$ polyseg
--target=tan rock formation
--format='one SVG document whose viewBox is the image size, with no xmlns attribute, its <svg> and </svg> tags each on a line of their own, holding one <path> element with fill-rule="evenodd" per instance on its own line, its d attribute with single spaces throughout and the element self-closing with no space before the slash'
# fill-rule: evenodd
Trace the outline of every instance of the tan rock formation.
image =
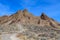
<svg viewBox="0 0 60 40">
<path fill-rule="evenodd" d="M 46 16 L 43 12 L 40 17 L 41 17 L 41 19 L 45 20 L 49 20 L 50 19 L 47 15 Z"/>
<path fill-rule="evenodd" d="M 48 17 L 48 16 L 43 13 L 42 12 L 41 16 L 34 16 L 25 9 L 26 10 L 21 11 L 21 10 L 18 11 L 14 14 L 10 16 L 4 16 L 0 17 L 0 36 L 1 34 L 0 39 L 1 40 L 60 40 L 60 24 L 53 19 Z"/>
<path fill-rule="evenodd" d="M 40 17 L 38 16 L 39 17 L 34 16 L 25 9 L 25 10 L 22 11 L 20 10 L 14 14 L 10 16 L 6 16 L 0 17 L 0 24 L 4 24 L 8 22 L 9 21 L 10 21 L 12 22 L 8 24 L 10 24 L 19 22 L 23 24 L 32 24 L 40 26 L 55 26 L 53 27 L 58 26 L 60 26 L 58 24 L 60 23 L 58 23 L 47 16 L 43 13 L 42 13 Z"/>
</svg>

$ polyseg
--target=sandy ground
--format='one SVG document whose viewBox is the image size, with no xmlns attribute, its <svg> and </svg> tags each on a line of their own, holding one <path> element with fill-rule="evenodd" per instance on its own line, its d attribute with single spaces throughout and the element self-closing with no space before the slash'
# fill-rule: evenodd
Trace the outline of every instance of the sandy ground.
<svg viewBox="0 0 60 40">
<path fill-rule="evenodd" d="M 16 38 L 16 33 L 12 34 L 4 34 L 0 35 L 0 40 L 18 40 L 20 39 Z"/>
</svg>

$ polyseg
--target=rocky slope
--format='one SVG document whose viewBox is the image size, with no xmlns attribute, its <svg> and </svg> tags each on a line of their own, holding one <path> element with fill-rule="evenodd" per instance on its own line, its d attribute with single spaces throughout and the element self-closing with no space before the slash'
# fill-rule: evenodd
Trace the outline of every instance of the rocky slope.
<svg viewBox="0 0 60 40">
<path fill-rule="evenodd" d="M 60 40 L 60 24 L 53 19 L 48 17 L 48 16 L 43 13 L 42 12 L 41 16 L 34 16 L 25 9 L 26 10 L 20 11 L 22 10 L 17 11 L 16 13 L 10 16 L 4 16 L 0 17 L 0 40 Z"/>
</svg>

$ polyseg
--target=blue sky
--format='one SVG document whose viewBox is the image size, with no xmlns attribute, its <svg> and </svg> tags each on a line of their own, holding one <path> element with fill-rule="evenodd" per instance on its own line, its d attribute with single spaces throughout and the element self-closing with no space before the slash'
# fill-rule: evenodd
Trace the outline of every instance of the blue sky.
<svg viewBox="0 0 60 40">
<path fill-rule="evenodd" d="M 43 11 L 45 14 L 59 22 L 60 22 L 60 0 L 0 0 L 0 16 L 6 15 L 10 15 L 14 13 L 18 10 L 22 10 L 26 9 L 34 15 L 36 16 L 40 16 Z"/>
</svg>

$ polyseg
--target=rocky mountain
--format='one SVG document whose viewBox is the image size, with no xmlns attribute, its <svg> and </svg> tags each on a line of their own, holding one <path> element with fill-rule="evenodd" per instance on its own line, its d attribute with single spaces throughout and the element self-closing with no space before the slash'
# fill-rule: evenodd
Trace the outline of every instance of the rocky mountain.
<svg viewBox="0 0 60 40">
<path fill-rule="evenodd" d="M 22 11 L 20 10 L 16 12 L 16 13 L 9 16 L 5 16 L 7 15 L 0 17 L 0 40 L 60 40 L 60 23 L 56 22 L 54 19 L 50 18 L 46 15 L 43 13 L 42 12 L 41 16 L 35 16 L 30 13 L 26 10 L 26 9 Z"/>
</svg>

